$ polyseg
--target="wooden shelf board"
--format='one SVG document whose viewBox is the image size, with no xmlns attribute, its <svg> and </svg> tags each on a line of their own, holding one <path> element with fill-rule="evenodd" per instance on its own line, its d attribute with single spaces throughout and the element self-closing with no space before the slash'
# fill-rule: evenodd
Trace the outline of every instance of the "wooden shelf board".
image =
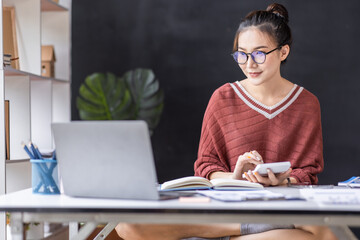
<svg viewBox="0 0 360 240">
<path fill-rule="evenodd" d="M 68 9 L 62 6 L 57 3 L 50 0 L 41 0 L 41 11 L 68 11 Z"/>
<path fill-rule="evenodd" d="M 5 161 L 7 165 L 8 164 L 13 164 L 25 162 L 29 162 L 31 160 L 29 159 L 18 159 L 14 160 L 7 160 Z"/>
<path fill-rule="evenodd" d="M 27 72 L 26 72 L 19 70 L 13 68 L 9 66 L 7 66 L 4 68 L 5 72 L 5 76 L 29 76 L 30 78 L 30 80 L 42 80 L 51 81 L 64 82 L 68 82 L 68 80 L 52 78 L 42 76 Z"/>
<path fill-rule="evenodd" d="M 5 66 L 4 68 L 5 72 L 5 76 L 27 76 L 28 74 L 28 73 L 15 69 L 9 66 Z"/>
</svg>

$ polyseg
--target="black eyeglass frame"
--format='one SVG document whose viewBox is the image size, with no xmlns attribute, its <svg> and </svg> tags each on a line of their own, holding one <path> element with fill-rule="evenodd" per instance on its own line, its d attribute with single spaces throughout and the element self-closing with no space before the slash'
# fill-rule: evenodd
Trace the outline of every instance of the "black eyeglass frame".
<svg viewBox="0 0 360 240">
<path fill-rule="evenodd" d="M 280 46 L 276 48 L 267 52 L 261 51 L 254 51 L 250 53 L 248 53 L 241 51 L 237 51 L 231 54 L 233 58 L 238 64 L 242 65 L 246 64 L 249 58 L 249 54 L 250 55 L 253 61 L 258 64 L 263 64 L 266 60 L 266 55 L 267 55 L 277 50 L 279 50 L 283 47 L 281 46 Z M 235 53 L 237 52 L 241 52 L 245 54 L 247 58 L 245 62 L 244 63 L 240 63 L 236 60 Z M 264 54 L 265 56 L 264 61 L 260 63 L 259 63 L 256 61 L 254 56 L 252 54 L 255 52 L 260 52 Z"/>
</svg>

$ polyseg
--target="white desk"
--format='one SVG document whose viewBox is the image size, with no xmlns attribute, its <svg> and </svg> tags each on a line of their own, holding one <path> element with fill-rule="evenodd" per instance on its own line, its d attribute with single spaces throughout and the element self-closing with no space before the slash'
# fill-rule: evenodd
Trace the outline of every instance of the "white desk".
<svg viewBox="0 0 360 240">
<path fill-rule="evenodd" d="M 298 200 L 288 201 L 259 201 L 237 202 L 221 202 L 213 200 L 208 203 L 182 203 L 177 200 L 153 201 L 140 201 L 105 199 L 73 198 L 62 195 L 40 195 L 31 193 L 31 189 L 0 196 L 0 211 L 11 212 L 12 225 L 21 228 L 23 222 L 45 221 L 52 222 L 78 222 L 99 223 L 116 223 L 120 222 L 139 223 L 237 223 L 245 222 L 260 223 L 277 223 L 281 224 L 288 223 L 300 224 L 337 225 L 360 226 L 360 204 L 334 204 L 323 204 L 313 201 L 302 201 Z M 292 188 L 271 188 L 272 191 L 281 192 L 294 195 L 298 194 L 298 189 Z"/>
</svg>

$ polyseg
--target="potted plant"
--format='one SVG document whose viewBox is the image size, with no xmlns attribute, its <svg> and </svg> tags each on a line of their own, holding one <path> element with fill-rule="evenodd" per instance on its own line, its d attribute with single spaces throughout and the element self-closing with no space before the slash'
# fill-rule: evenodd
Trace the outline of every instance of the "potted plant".
<svg viewBox="0 0 360 240">
<path fill-rule="evenodd" d="M 80 86 L 79 95 L 76 100 L 77 107 L 79 111 L 80 119 L 85 120 L 143 120 L 147 122 L 151 135 L 158 124 L 163 110 L 164 93 L 159 86 L 159 82 L 156 78 L 152 70 L 139 68 L 125 73 L 122 77 L 118 77 L 111 73 L 94 73 L 86 77 L 84 83 Z"/>
</svg>

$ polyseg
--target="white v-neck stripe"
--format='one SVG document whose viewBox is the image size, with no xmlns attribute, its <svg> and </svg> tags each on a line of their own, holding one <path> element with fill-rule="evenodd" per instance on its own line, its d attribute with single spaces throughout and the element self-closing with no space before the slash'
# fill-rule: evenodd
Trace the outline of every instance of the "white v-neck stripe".
<svg viewBox="0 0 360 240">
<path fill-rule="evenodd" d="M 256 111 L 265 116 L 266 118 L 271 119 L 270 116 L 271 118 L 270 114 L 256 107 L 249 102 L 239 91 L 231 82 L 230 84 L 231 86 L 239 97 L 241 98 L 241 100 L 251 108 Z"/>
<path fill-rule="evenodd" d="M 258 112 L 270 120 L 279 114 L 291 105 L 298 97 L 302 91 L 304 87 L 300 87 L 294 96 L 290 99 L 288 103 L 287 103 L 282 107 L 276 111 L 272 113 L 271 114 L 257 107 L 247 100 L 240 92 L 233 83 L 230 83 L 231 87 L 233 88 L 235 92 L 240 98 L 244 103 L 254 110 Z M 266 109 L 270 110 L 274 109 L 278 106 L 285 102 L 291 95 L 293 93 L 297 86 L 296 84 L 286 97 L 281 101 L 275 105 L 269 107 L 257 101 L 250 95 L 245 91 L 239 82 L 237 82 L 237 84 L 251 100 L 258 104 Z"/>
<path fill-rule="evenodd" d="M 274 117 L 283 111 L 291 105 L 298 97 L 302 91 L 303 89 L 303 87 L 300 87 L 299 89 L 294 96 L 294 97 L 289 100 L 288 103 L 287 103 L 282 107 L 270 115 L 272 115 L 272 117 L 270 119 Z"/>
<path fill-rule="evenodd" d="M 246 95 L 249 98 L 254 102 L 260 106 L 268 110 L 270 110 L 274 109 L 279 106 L 289 98 L 295 90 L 297 86 L 295 83 L 293 87 L 290 91 L 281 101 L 272 106 L 269 106 L 265 105 L 257 100 L 247 92 L 247 90 L 243 87 L 239 81 L 236 82 L 236 83 Z"/>
</svg>

